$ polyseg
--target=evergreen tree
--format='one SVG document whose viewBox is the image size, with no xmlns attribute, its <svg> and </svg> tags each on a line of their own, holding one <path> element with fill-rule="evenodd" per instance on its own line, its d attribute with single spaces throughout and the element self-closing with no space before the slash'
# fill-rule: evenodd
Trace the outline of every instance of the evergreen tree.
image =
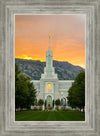
<svg viewBox="0 0 100 136">
<path fill-rule="evenodd" d="M 53 101 L 53 108 L 54 106 L 54 99 Z"/>
<path fill-rule="evenodd" d="M 15 64 L 15 108 L 20 108 L 18 107 L 23 108 L 30 108 L 31 105 L 34 105 L 34 103 L 36 96 L 36 90 L 33 85 L 34 84 L 30 82 L 30 78 L 29 77 L 25 77 L 25 75 L 23 75 L 19 69 L 17 64 Z"/>
<path fill-rule="evenodd" d="M 72 87 L 70 87 L 69 91 L 68 89 L 68 95 L 67 100 L 68 98 L 68 103 L 72 108 L 76 108 L 76 107 L 80 108 L 81 111 L 82 107 L 84 111 L 85 101 L 85 71 L 83 70 L 81 71 L 80 72 L 76 77 L 75 80 L 72 85 Z"/>
</svg>

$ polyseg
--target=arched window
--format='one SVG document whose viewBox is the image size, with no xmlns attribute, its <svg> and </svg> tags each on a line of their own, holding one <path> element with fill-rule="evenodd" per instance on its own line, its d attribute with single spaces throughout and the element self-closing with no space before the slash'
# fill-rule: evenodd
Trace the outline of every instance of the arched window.
<svg viewBox="0 0 100 136">
<path fill-rule="evenodd" d="M 65 107 L 66 103 L 66 98 L 63 98 L 63 104 Z"/>
<path fill-rule="evenodd" d="M 47 83 L 47 93 L 52 93 L 52 84 L 51 83 Z"/>
<path fill-rule="evenodd" d="M 50 95 L 48 96 L 47 97 L 47 105 L 48 107 L 52 107 L 53 105 L 52 97 Z"/>
<path fill-rule="evenodd" d="M 65 107 L 66 103 L 66 98 L 62 98 L 61 101 L 61 105 L 64 105 Z"/>
</svg>

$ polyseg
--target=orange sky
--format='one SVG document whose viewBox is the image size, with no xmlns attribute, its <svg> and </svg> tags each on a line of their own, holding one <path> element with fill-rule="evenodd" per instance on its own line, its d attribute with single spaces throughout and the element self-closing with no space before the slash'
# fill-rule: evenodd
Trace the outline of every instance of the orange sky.
<svg viewBox="0 0 100 136">
<path fill-rule="evenodd" d="M 75 65 L 78 65 L 82 67 L 85 67 L 85 16 L 83 15 L 15 15 L 15 57 L 18 58 L 30 59 L 37 60 L 45 61 L 46 59 L 46 51 L 48 50 L 49 42 L 49 31 L 51 34 L 51 39 L 50 43 L 51 49 L 53 52 L 53 59 L 56 60 L 63 61 L 67 61 Z"/>
</svg>

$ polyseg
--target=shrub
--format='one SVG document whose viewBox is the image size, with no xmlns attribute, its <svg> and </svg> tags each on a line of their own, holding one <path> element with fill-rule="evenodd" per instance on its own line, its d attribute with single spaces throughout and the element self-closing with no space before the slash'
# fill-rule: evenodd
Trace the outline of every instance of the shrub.
<svg viewBox="0 0 100 136">
<path fill-rule="evenodd" d="M 43 99 L 39 99 L 38 104 L 40 106 L 42 106 L 44 104 L 44 100 Z"/>
<path fill-rule="evenodd" d="M 63 107 L 62 106 L 60 110 L 63 111 Z"/>
<path fill-rule="evenodd" d="M 37 110 L 42 111 L 42 107 L 38 107 L 40 108 Z"/>
<path fill-rule="evenodd" d="M 59 106 L 58 107 L 57 105 L 56 110 L 59 111 Z"/>
<path fill-rule="evenodd" d="M 36 107 L 35 106 L 33 110 L 35 111 L 38 111 L 38 108 Z"/>
<path fill-rule="evenodd" d="M 52 107 L 48 107 L 48 109 L 52 109 Z"/>
<path fill-rule="evenodd" d="M 60 105 L 60 99 L 57 99 L 55 102 L 55 103 L 57 106 Z"/>
</svg>

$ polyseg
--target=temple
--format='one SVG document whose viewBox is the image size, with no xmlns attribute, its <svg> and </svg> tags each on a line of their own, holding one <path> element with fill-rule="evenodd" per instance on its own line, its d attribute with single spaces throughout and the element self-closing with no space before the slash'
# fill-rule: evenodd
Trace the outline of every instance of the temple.
<svg viewBox="0 0 100 136">
<path fill-rule="evenodd" d="M 68 94 L 68 89 L 71 87 L 72 83 L 74 80 L 59 80 L 56 73 L 55 72 L 55 68 L 53 66 L 53 53 L 50 47 L 50 32 L 49 34 L 49 46 L 47 51 L 46 52 L 46 67 L 44 68 L 44 72 L 45 73 L 41 74 L 41 79 L 39 80 L 32 80 L 33 83 L 37 91 L 37 100 L 42 99 L 43 99 L 45 103 L 46 100 L 46 105 L 47 107 L 51 107 L 53 106 L 53 102 L 57 99 L 60 99 L 62 103 L 62 105 L 67 105 L 67 98 L 66 98 Z"/>
</svg>

